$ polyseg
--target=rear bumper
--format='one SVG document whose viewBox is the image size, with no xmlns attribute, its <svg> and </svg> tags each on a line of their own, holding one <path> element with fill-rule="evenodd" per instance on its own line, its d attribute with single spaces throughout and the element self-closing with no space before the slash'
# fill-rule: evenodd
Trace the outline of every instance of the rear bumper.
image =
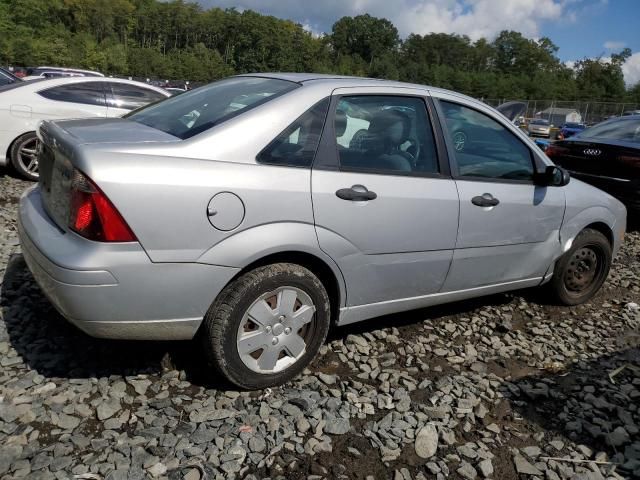
<svg viewBox="0 0 640 480">
<path fill-rule="evenodd" d="M 39 190 L 35 188 L 22 194 L 18 219 L 18 230 L 25 260 L 38 284 L 57 310 L 67 319 L 91 336 L 106 338 L 169 340 L 189 339 L 194 336 L 208 308 L 217 295 L 239 270 L 235 268 L 191 263 L 153 263 L 139 243 L 102 243 L 89 241 L 73 233 L 62 232 L 49 218 L 42 208 Z"/>
</svg>

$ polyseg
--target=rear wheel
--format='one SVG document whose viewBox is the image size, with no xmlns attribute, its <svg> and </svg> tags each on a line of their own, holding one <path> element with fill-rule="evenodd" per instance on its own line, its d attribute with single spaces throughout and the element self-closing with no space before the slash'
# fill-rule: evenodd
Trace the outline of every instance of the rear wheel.
<svg viewBox="0 0 640 480">
<path fill-rule="evenodd" d="M 15 140 L 10 150 L 10 157 L 12 165 L 16 172 L 21 176 L 30 180 L 37 181 L 39 177 L 38 170 L 38 162 L 37 153 L 39 140 L 35 132 L 28 132 Z"/>
<path fill-rule="evenodd" d="M 203 324 L 201 335 L 211 364 L 233 383 L 245 389 L 257 389 L 280 385 L 294 378 L 314 359 L 326 337 L 330 322 L 330 309 L 328 296 L 322 283 L 311 271 L 298 265 L 282 263 L 257 268 L 243 275 L 228 285 L 210 307 Z"/>
<path fill-rule="evenodd" d="M 611 247 L 607 239 L 601 232 L 591 229 L 584 229 L 575 239 L 570 249 L 557 262 L 549 286 L 558 301 L 566 305 L 575 305 L 586 302 L 594 296 L 603 284 L 608 274 L 611 265 L 612 257 Z"/>
</svg>

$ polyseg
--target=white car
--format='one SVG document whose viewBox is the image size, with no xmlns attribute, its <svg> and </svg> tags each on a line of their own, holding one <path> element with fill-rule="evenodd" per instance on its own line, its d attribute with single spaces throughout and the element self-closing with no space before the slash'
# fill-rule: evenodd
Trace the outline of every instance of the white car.
<svg viewBox="0 0 640 480">
<path fill-rule="evenodd" d="M 101 117 L 118 117 L 141 106 L 167 98 L 171 95 L 161 88 L 129 80 L 99 77 L 67 77 L 61 78 L 17 83 L 0 87 L 0 166 L 11 164 L 18 173 L 24 177 L 33 180 L 38 180 L 38 168 L 37 155 L 38 139 L 35 132 L 40 121 L 44 120 Z"/>
<path fill-rule="evenodd" d="M 61 67 L 41 66 L 27 69 L 28 75 L 23 78 L 23 80 L 30 81 L 30 80 L 46 78 L 75 77 L 93 76 L 104 77 L 104 74 L 96 71 Z"/>
</svg>

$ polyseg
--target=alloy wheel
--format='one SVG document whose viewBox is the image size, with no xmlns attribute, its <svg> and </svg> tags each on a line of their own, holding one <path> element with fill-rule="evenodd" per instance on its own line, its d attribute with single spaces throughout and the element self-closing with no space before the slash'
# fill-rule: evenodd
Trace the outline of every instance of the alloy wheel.
<svg viewBox="0 0 640 480">
<path fill-rule="evenodd" d="M 30 138 L 21 145 L 18 151 L 17 159 L 24 171 L 34 176 L 38 176 L 38 154 L 39 138 Z"/>
</svg>

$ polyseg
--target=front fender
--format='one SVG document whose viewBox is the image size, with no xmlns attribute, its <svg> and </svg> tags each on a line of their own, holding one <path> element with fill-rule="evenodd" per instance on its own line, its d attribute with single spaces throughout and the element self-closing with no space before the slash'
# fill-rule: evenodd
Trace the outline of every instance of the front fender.
<svg viewBox="0 0 640 480">
<path fill-rule="evenodd" d="M 342 273 L 334 260 L 320 249 L 314 225 L 306 223 L 286 222 L 277 222 L 261 225 L 241 231 L 224 239 L 208 250 L 198 259 L 198 263 L 203 263 L 216 265 L 231 266 L 242 269 L 261 259 L 271 255 L 286 252 L 298 252 L 312 255 L 325 263 L 332 271 L 338 282 L 342 308 L 346 298 L 346 288 Z"/>
<path fill-rule="evenodd" d="M 616 254 L 620 246 L 621 240 L 616 229 L 617 224 L 619 220 L 614 212 L 607 208 L 602 206 L 593 206 L 580 211 L 564 221 L 560 231 L 561 255 L 571 248 L 573 242 L 578 234 L 586 227 L 591 224 L 598 223 L 602 223 L 608 226 L 612 230 L 613 244 L 613 255 Z"/>
</svg>

